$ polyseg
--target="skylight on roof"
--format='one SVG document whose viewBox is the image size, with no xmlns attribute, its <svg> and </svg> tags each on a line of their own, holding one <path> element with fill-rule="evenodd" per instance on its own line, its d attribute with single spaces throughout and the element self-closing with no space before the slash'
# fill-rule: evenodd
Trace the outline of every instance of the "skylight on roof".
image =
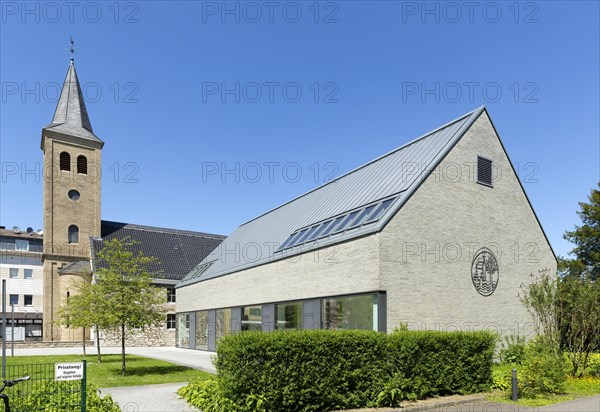
<svg viewBox="0 0 600 412">
<path fill-rule="evenodd" d="M 322 231 L 328 226 L 331 221 L 328 221 L 316 226 L 316 230 L 315 230 L 308 236 L 307 237 L 306 242 L 309 242 L 317 238 Z"/>
<path fill-rule="evenodd" d="M 280 245 L 276 252 L 286 248 L 292 241 L 294 238 L 298 233 L 296 232 L 292 234 L 284 241 L 284 243 Z"/>
<path fill-rule="evenodd" d="M 348 229 L 352 229 L 360 226 L 362 223 L 373 210 L 376 206 L 375 204 L 364 209 L 352 222 L 348 228 Z"/>
<path fill-rule="evenodd" d="M 329 224 L 319 236 L 319 238 L 323 238 L 329 235 L 338 224 L 343 220 L 345 215 L 343 216 L 338 217 Z"/>
<path fill-rule="evenodd" d="M 365 222 L 365 224 L 372 223 L 378 221 L 381 217 L 388 209 L 392 203 L 396 198 L 391 198 L 381 203 L 372 213 Z"/>
<path fill-rule="evenodd" d="M 191 272 L 182 279 L 182 281 L 193 279 L 199 277 L 208 270 L 209 267 L 213 265 L 215 261 L 213 259 L 213 261 L 202 264 L 198 266 Z"/>
<path fill-rule="evenodd" d="M 277 252 L 320 239 L 339 234 L 351 229 L 353 229 L 378 221 L 389 208 L 397 196 L 387 200 L 366 206 L 348 213 L 348 212 L 320 223 L 314 224 L 312 226 L 303 228 L 292 233 L 286 240 L 275 252 Z"/>
<path fill-rule="evenodd" d="M 356 216 L 359 212 L 360 211 L 355 211 L 351 213 L 337 226 L 332 234 L 336 234 L 341 232 L 345 230 L 345 229 L 348 225 Z"/>
</svg>

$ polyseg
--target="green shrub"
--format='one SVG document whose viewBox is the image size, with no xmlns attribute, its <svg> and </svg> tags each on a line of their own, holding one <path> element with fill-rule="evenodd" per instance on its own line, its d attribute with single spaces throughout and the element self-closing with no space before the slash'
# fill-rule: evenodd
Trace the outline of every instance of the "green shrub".
<svg viewBox="0 0 600 412">
<path fill-rule="evenodd" d="M 513 364 L 517 365 L 522 363 L 525 358 L 525 352 L 526 344 L 525 337 L 519 336 L 515 336 L 512 335 L 504 337 L 504 342 L 501 343 L 501 348 L 499 354 L 500 360 L 502 363 Z"/>
<path fill-rule="evenodd" d="M 205 412 L 233 412 L 241 409 L 237 408 L 232 401 L 224 397 L 222 393 L 219 389 L 218 382 L 214 377 L 206 380 L 193 381 L 178 390 L 178 395 L 185 399 L 189 403 Z"/>
<path fill-rule="evenodd" d="M 489 389 L 492 382 L 491 368 L 496 336 L 486 332 L 413 332 L 403 331 L 390 335 L 369 331 L 341 331 L 311 330 L 305 331 L 245 332 L 224 337 L 220 340 L 215 363 L 218 373 L 216 380 L 203 383 L 195 382 L 180 391 L 180 395 L 206 412 L 229 411 L 323 411 L 381 405 L 393 406 L 405 399 L 414 399 L 428 396 L 478 392 Z"/>
<path fill-rule="evenodd" d="M 586 371 L 589 375 L 597 377 L 600 377 L 600 353 L 593 353 L 588 360 Z"/>
<path fill-rule="evenodd" d="M 37 382 L 32 386 L 24 390 L 18 386 L 11 388 L 11 393 L 9 393 L 11 410 L 22 412 L 33 411 L 45 411 L 49 412 L 60 411 L 80 411 L 81 392 L 73 382 L 59 382 L 52 380 Z M 109 395 L 101 397 L 98 390 L 95 386 L 88 384 L 86 390 L 86 407 L 88 412 L 120 412 L 121 410 L 117 403 L 113 401 Z M 0 401 L 0 411 L 4 411 L 4 405 Z"/>
<path fill-rule="evenodd" d="M 519 396 L 526 398 L 534 398 L 540 395 L 559 393 L 564 393 L 566 381 L 566 366 L 562 357 L 557 358 L 550 347 L 538 339 L 531 342 L 527 345 L 525 353 L 525 359 L 518 373 L 518 378 Z"/>
<path fill-rule="evenodd" d="M 512 386 L 512 370 L 494 370 L 492 374 L 493 383 L 492 384 L 492 390 L 510 393 Z"/>
</svg>

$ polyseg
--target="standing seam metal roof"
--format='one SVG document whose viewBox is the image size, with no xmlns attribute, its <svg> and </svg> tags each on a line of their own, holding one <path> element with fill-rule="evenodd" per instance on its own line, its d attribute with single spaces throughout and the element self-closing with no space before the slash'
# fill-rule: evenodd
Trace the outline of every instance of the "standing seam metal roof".
<svg viewBox="0 0 600 412">
<path fill-rule="evenodd" d="M 177 285 L 182 286 L 235 272 L 307 251 L 379 231 L 399 209 L 412 192 L 429 174 L 483 111 L 481 107 L 446 124 L 384 155 L 243 224 L 235 231 Z M 316 243 L 282 252 L 274 251 L 296 230 L 368 205 L 393 196 L 397 196 L 391 206 L 377 223 L 363 226 L 325 238 Z M 207 269 L 204 264 L 213 262 Z M 248 253 L 250 249 L 260 253 Z"/>
</svg>

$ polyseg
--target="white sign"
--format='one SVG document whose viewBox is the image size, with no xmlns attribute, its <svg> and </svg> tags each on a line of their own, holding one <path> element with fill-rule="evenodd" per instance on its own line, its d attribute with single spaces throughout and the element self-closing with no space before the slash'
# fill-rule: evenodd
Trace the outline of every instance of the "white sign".
<svg viewBox="0 0 600 412">
<path fill-rule="evenodd" d="M 55 364 L 55 381 L 62 381 L 79 380 L 83 379 L 83 362 L 74 362 L 72 363 L 59 363 Z"/>
</svg>

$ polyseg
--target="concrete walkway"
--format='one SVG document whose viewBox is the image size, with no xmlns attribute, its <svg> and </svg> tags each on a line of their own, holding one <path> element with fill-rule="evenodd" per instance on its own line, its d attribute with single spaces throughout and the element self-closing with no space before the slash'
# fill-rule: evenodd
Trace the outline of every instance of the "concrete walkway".
<svg viewBox="0 0 600 412">
<path fill-rule="evenodd" d="M 177 348 L 173 347 L 126 347 L 126 353 L 166 361 L 184 366 L 207 371 L 212 373 L 216 373 L 216 369 L 212 363 L 212 357 L 215 353 L 211 352 Z M 73 348 L 55 348 L 15 349 L 15 356 L 55 355 L 75 354 L 82 355 L 82 347 L 75 347 Z M 118 347 L 101 347 L 101 354 L 120 354 L 122 349 Z M 97 355 L 96 348 L 88 347 L 85 352 L 89 355 Z M 10 349 L 6 352 L 10 356 Z"/>
<path fill-rule="evenodd" d="M 197 411 L 199 410 L 190 406 L 176 394 L 177 390 L 185 384 L 180 383 L 174 383 L 170 384 L 164 384 L 107 388 L 101 389 L 101 396 L 110 395 L 119 405 L 123 412 L 188 412 Z"/>
</svg>

